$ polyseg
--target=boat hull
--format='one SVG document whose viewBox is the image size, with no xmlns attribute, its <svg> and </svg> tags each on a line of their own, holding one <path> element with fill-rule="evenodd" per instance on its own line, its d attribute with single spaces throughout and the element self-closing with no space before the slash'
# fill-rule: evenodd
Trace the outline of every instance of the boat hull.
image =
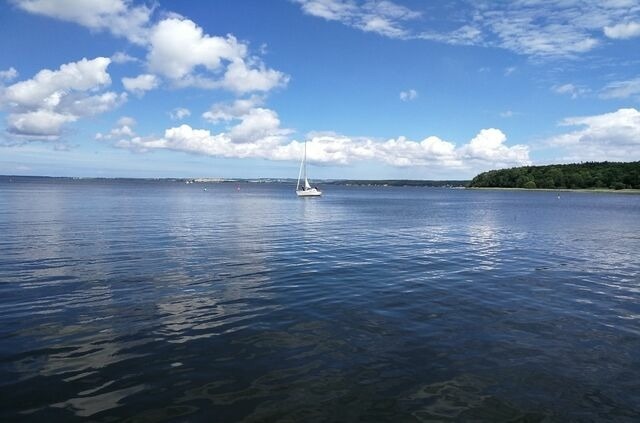
<svg viewBox="0 0 640 423">
<path fill-rule="evenodd" d="M 298 197 L 317 197 L 322 195 L 322 192 L 314 188 L 307 190 L 297 190 L 296 193 Z"/>
</svg>

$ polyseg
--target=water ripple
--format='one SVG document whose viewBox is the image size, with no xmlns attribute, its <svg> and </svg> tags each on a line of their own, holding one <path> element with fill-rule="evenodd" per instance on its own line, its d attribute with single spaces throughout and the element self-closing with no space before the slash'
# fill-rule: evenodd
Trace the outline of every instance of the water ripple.
<svg viewBox="0 0 640 423">
<path fill-rule="evenodd" d="M 637 384 L 640 305 L 640 236 L 634 231 L 640 206 L 639 196 L 565 194 L 562 202 L 545 192 L 485 192 L 414 188 L 330 187 L 322 199 L 299 201 L 286 184 L 245 184 L 239 192 L 229 184 L 211 184 L 205 193 L 201 187 L 167 182 L 144 183 L 79 181 L 66 184 L 51 182 L 0 185 L 0 292 L 0 417 L 4 421 L 36 420 L 147 421 L 250 421 L 537 421 L 600 420 L 633 421 L 640 419 L 640 388 Z"/>
</svg>

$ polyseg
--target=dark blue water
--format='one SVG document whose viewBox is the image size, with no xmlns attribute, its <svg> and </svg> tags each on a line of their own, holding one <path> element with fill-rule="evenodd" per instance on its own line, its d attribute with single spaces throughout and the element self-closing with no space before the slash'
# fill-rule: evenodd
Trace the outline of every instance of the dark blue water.
<svg viewBox="0 0 640 423">
<path fill-rule="evenodd" d="M 383 421 L 404 422 L 440 420 L 540 421 L 640 420 L 640 195 L 573 193 L 511 192 L 411 188 L 325 187 L 324 198 L 299 200 L 287 184 L 202 184 L 89 181 L 4 181 L 0 182 L 0 420 L 5 421 L 164 421 Z"/>
</svg>

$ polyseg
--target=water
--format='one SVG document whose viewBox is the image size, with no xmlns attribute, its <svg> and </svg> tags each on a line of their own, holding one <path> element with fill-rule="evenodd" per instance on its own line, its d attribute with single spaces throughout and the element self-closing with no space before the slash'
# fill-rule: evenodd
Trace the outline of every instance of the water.
<svg viewBox="0 0 640 423">
<path fill-rule="evenodd" d="M 183 184 L 175 182 L 4 180 L 0 184 L 0 420 L 4 421 L 163 421 L 416 421 L 447 420 L 534 421 L 599 420 L 636 421 L 640 418 L 640 196 L 575 193 L 519 192 L 326 186 L 322 199 L 297 199 L 285 184 Z"/>
</svg>

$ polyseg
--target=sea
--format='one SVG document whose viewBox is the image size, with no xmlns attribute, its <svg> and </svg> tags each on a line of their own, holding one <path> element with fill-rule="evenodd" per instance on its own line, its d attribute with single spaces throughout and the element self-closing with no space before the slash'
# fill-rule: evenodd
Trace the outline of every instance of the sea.
<svg viewBox="0 0 640 423">
<path fill-rule="evenodd" d="M 0 178 L 0 421 L 263 422 L 596 421 L 636 422 L 640 420 L 640 196 L 603 193 L 322 185 L 323 197 L 298 199 L 291 183 L 192 183 L 172 181 Z"/>
</svg>

